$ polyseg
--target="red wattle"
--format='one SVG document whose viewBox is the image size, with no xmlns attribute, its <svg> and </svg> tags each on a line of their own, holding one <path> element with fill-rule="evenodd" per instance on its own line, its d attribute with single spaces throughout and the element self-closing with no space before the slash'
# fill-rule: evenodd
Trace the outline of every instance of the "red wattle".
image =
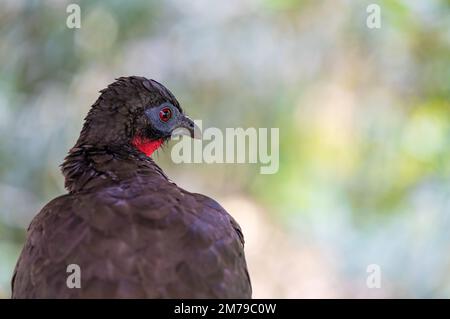
<svg viewBox="0 0 450 319">
<path fill-rule="evenodd" d="M 135 136 L 132 141 L 132 144 L 139 150 L 144 153 L 149 157 L 151 156 L 153 152 L 159 148 L 163 142 L 163 139 L 153 140 L 143 137 L 139 136 Z"/>
</svg>

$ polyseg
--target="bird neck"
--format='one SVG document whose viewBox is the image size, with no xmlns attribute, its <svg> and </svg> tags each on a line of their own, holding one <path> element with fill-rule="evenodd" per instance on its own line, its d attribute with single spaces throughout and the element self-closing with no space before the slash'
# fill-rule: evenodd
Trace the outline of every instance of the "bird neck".
<svg viewBox="0 0 450 319">
<path fill-rule="evenodd" d="M 145 152 L 132 145 L 124 145 L 120 147 L 85 145 L 77 145 L 72 148 L 61 166 L 62 172 L 65 177 L 65 186 L 71 193 L 86 190 L 108 186 L 114 183 L 138 176 L 141 173 L 149 178 L 155 179 L 168 180 L 167 176 L 151 158 L 147 156 Z"/>
</svg>

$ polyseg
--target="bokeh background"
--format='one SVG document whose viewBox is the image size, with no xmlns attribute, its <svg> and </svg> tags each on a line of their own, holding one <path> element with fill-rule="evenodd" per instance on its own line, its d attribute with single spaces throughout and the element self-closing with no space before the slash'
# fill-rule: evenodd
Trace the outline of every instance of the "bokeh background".
<svg viewBox="0 0 450 319">
<path fill-rule="evenodd" d="M 155 159 L 179 186 L 214 197 L 240 222 L 246 236 L 246 252 L 254 289 L 254 297 L 272 298 L 349 297 L 450 297 L 450 5 L 448 1 L 356 1 L 235 0 L 223 1 L 73 1 L 81 6 L 81 29 L 69 29 L 66 25 L 68 2 L 2 0 L 0 8 L 0 297 L 10 297 L 10 279 L 30 221 L 47 201 L 65 192 L 59 168 L 67 151 L 76 141 L 84 116 L 102 88 L 121 75 L 141 75 L 156 79 L 170 88 L 191 117 L 203 120 L 203 127 L 280 127 L 280 169 L 276 175 L 259 175 L 259 164 L 173 164 L 170 159 L 170 147 L 156 155 Z M 370 29 L 366 26 L 367 4 L 381 5 L 381 29 Z M 369 289 L 366 285 L 368 264 L 381 266 L 381 289 Z"/>
</svg>

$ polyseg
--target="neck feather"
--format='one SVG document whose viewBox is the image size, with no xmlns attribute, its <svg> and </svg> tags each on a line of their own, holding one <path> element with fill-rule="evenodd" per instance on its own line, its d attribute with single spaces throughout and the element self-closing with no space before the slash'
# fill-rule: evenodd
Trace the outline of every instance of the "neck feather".
<svg viewBox="0 0 450 319">
<path fill-rule="evenodd" d="M 65 177 L 65 185 L 69 192 L 76 192 L 93 188 L 107 186 L 120 181 L 132 178 L 145 171 L 144 175 L 150 178 L 162 178 L 167 181 L 167 177 L 161 169 L 154 163 L 153 159 L 147 156 L 143 151 L 132 145 L 125 146 L 121 148 L 101 147 L 89 145 L 82 145 L 72 148 L 61 166 L 63 174 Z"/>
</svg>

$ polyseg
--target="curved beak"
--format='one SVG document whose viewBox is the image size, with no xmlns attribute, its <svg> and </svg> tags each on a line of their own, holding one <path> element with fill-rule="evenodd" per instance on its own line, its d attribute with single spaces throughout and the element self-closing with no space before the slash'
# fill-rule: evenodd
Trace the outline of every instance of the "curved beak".
<svg viewBox="0 0 450 319">
<path fill-rule="evenodd" d="M 191 137 L 192 138 L 197 139 L 201 139 L 201 131 L 199 127 L 188 117 L 184 115 L 179 119 L 179 122 L 176 127 L 172 132 L 172 136 L 186 135 Z"/>
</svg>

